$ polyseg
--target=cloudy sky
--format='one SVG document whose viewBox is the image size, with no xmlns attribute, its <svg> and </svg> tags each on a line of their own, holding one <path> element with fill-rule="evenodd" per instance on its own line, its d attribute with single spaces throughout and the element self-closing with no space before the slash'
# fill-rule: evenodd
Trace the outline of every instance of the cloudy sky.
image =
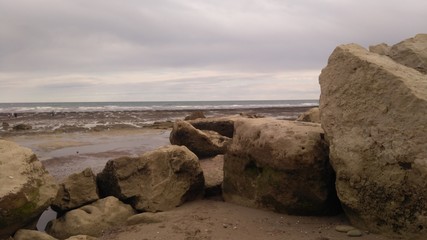
<svg viewBox="0 0 427 240">
<path fill-rule="evenodd" d="M 427 1 L 423 0 L 352 0 L 120 0 L 0 0 L 0 102 L 75 101 L 237 100 L 254 99 L 317 99 L 319 95 L 318 75 L 327 62 L 327 58 L 338 44 L 355 42 L 365 47 L 382 42 L 393 44 L 422 32 L 427 32 Z"/>
</svg>

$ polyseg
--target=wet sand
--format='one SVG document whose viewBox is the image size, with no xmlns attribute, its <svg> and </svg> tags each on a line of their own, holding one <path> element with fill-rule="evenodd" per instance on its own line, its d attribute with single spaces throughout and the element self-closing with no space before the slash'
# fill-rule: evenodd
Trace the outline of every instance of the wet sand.
<svg viewBox="0 0 427 240">
<path fill-rule="evenodd" d="M 123 156 L 137 156 L 143 153 L 157 148 L 169 144 L 169 136 L 170 130 L 156 129 L 144 129 L 131 129 L 109 130 L 98 132 L 85 132 L 46 134 L 34 134 L 6 137 L 5 140 L 13 141 L 23 146 L 30 148 L 38 157 L 50 174 L 60 181 L 72 173 L 80 172 L 89 166 L 94 172 L 98 172 L 102 170 L 108 160 Z"/>
</svg>

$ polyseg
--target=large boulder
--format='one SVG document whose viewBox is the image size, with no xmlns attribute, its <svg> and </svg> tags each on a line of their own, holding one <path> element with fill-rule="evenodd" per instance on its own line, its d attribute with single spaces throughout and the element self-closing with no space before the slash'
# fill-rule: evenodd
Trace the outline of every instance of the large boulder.
<svg viewBox="0 0 427 240">
<path fill-rule="evenodd" d="M 427 239 L 427 76 L 413 69 L 399 64 L 387 57 L 372 53 L 355 44 L 337 46 L 329 59 L 327 67 L 323 69 L 320 78 L 321 91 L 320 106 L 322 127 L 330 144 L 330 158 L 337 175 L 336 188 L 346 214 L 353 225 L 375 232 L 403 236 L 412 239 Z"/>
<path fill-rule="evenodd" d="M 196 155 L 183 146 L 169 145 L 146 153 L 138 158 L 124 157 L 108 161 L 104 170 L 97 177 L 98 186 L 102 195 L 112 195 L 131 203 L 133 207 L 139 211 L 150 211 L 152 212 L 168 210 L 180 205 L 186 201 L 191 200 L 199 196 L 203 193 L 204 182 L 203 173 L 200 167 L 199 160 Z"/>
<path fill-rule="evenodd" d="M 202 131 L 194 127 L 189 123 L 185 121 L 178 121 L 174 123 L 173 128 L 170 134 L 170 140 L 171 144 L 185 146 L 193 152 L 200 158 L 210 157 L 225 153 L 230 142 L 231 142 L 230 138 L 223 136 L 218 133 L 214 131 Z"/>
<path fill-rule="evenodd" d="M 96 182 L 96 176 L 90 168 L 88 168 L 83 171 L 79 173 L 75 173 L 67 177 L 59 186 L 59 190 L 55 200 L 52 204 L 52 208 L 56 211 L 61 212 L 68 211 L 91 203 L 99 199 L 97 187 Z"/>
<path fill-rule="evenodd" d="M 69 211 L 63 216 L 50 222 L 45 231 L 56 238 L 63 239 L 78 235 L 86 235 L 94 237 L 100 237 L 104 231 L 115 226 L 124 225 L 127 219 L 135 213 L 131 206 L 123 203 L 114 197 L 110 196 L 99 200 L 89 205 L 84 206 L 80 208 Z"/>
<path fill-rule="evenodd" d="M 58 188 L 52 176 L 50 176 L 36 156 L 30 149 L 22 147 L 12 142 L 0 140 L 0 239 L 7 237 L 26 225 L 34 222 L 52 202 L 56 195 Z"/>
<path fill-rule="evenodd" d="M 268 209 L 283 213 L 303 215 L 315 215 L 332 214 L 337 212 L 339 205 L 334 188 L 335 175 L 329 163 L 328 154 L 328 147 L 323 138 L 323 131 L 319 124 L 268 119 L 243 119 L 235 122 L 235 135 L 232 143 L 224 159 L 224 169 L 223 196 L 226 201 L 252 207 Z"/>
</svg>

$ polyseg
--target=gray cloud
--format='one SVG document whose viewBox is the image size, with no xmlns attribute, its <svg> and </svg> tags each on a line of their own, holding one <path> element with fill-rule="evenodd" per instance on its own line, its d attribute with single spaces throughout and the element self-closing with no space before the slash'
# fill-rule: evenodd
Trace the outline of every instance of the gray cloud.
<svg viewBox="0 0 427 240">
<path fill-rule="evenodd" d="M 427 2 L 421 0 L 395 1 L 379 1 L 297 0 L 291 1 L 269 0 L 205 0 L 128 0 L 124 1 L 102 0 L 77 0 L 69 1 L 47 0 L 24 0 L 14 1 L 0 0 L 0 73 L 0 87 L 10 86 L 10 80 L 21 77 L 21 81 L 30 83 L 43 91 L 49 91 L 44 82 L 61 84 L 64 80 L 69 85 L 94 82 L 93 75 L 99 83 L 110 79 L 109 74 L 140 72 L 166 72 L 179 74 L 197 69 L 216 72 L 224 77 L 224 87 L 230 82 L 243 81 L 228 74 L 232 72 L 242 72 L 250 74 L 265 74 L 274 77 L 285 71 L 319 71 L 326 64 L 328 56 L 337 44 L 355 42 L 367 46 L 382 42 L 392 44 L 426 30 L 427 24 Z M 218 81 L 214 76 L 196 79 L 200 86 L 208 86 L 210 81 Z M 123 78 L 118 81 L 125 86 L 134 84 Z M 272 82 L 260 77 L 256 80 L 259 84 Z M 79 83 L 73 78 L 65 78 L 71 75 L 79 75 Z M 6 97 L 0 97 L 0 101 L 7 101 Z M 313 91 L 310 85 L 306 92 Z M 145 82 L 149 80 L 140 78 Z"/>
</svg>

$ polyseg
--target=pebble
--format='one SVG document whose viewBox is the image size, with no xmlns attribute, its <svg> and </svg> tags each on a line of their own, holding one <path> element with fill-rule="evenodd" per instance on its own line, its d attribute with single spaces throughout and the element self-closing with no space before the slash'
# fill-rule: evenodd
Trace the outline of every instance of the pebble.
<svg viewBox="0 0 427 240">
<path fill-rule="evenodd" d="M 363 235 L 362 231 L 361 231 L 357 229 L 352 229 L 354 230 L 351 230 L 347 232 L 347 236 L 354 237 L 361 237 Z"/>
<path fill-rule="evenodd" d="M 346 225 L 337 225 L 335 228 L 335 229 L 337 232 L 341 232 L 346 233 L 352 230 L 353 230 L 357 229 L 352 226 Z"/>
</svg>

